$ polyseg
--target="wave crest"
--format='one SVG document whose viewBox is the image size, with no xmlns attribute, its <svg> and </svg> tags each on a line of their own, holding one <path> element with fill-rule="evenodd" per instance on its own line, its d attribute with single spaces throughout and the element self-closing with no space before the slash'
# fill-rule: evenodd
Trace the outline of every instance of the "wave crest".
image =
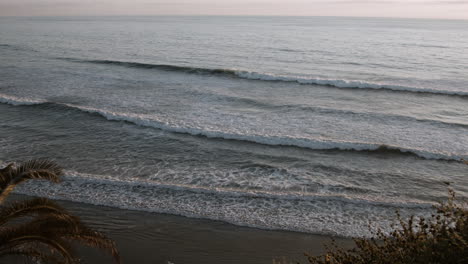
<svg viewBox="0 0 468 264">
<path fill-rule="evenodd" d="M 63 103 L 56 103 L 37 100 L 25 99 L 9 96 L 4 98 L 0 97 L 0 102 L 15 105 L 30 105 L 51 104 L 93 114 L 97 114 L 105 118 L 110 121 L 123 121 L 132 123 L 139 126 L 150 127 L 170 132 L 187 134 L 195 136 L 203 136 L 209 138 L 244 141 L 254 143 L 273 146 L 288 146 L 318 150 L 362 151 L 408 154 L 412 154 L 425 159 L 453 160 L 458 161 L 468 158 L 468 156 L 458 155 L 452 153 L 434 152 L 422 149 L 412 149 L 399 146 L 387 145 L 379 143 L 340 141 L 333 141 L 320 139 L 285 136 L 270 136 L 251 134 L 242 134 L 213 130 L 206 130 L 198 128 L 186 127 L 170 124 L 162 120 L 158 120 L 153 116 L 116 112 L 95 108 Z"/>
<path fill-rule="evenodd" d="M 8 104 L 17 106 L 18 105 L 36 105 L 45 103 L 47 102 L 43 100 L 31 99 L 19 97 L 11 96 L 3 94 L 0 94 L 0 103 Z"/>
<path fill-rule="evenodd" d="M 216 75 L 222 75 L 234 78 L 238 78 L 250 80 L 296 83 L 306 85 L 318 85 L 338 88 L 383 90 L 400 92 L 421 93 L 467 97 L 468 97 L 468 91 L 443 90 L 420 87 L 411 87 L 407 86 L 367 82 L 358 80 L 344 80 L 336 79 L 310 78 L 291 76 L 286 76 L 231 69 L 215 69 L 195 67 L 160 64 L 118 61 L 112 60 L 85 60 L 69 58 L 60 58 L 69 61 L 74 62 L 98 64 L 122 66 L 130 68 L 153 69 L 168 71 L 173 71 L 193 74 Z"/>
<path fill-rule="evenodd" d="M 244 141 L 261 144 L 275 146 L 288 146 L 318 150 L 332 150 L 355 151 L 362 151 L 381 152 L 407 154 L 412 154 L 426 159 L 457 160 L 468 159 L 468 157 L 459 156 L 448 153 L 436 153 L 421 149 L 411 149 L 398 146 L 387 145 L 379 143 L 356 142 L 344 141 L 332 141 L 316 139 L 284 136 L 274 136 L 252 135 L 239 134 L 213 130 L 206 130 L 195 128 L 175 126 L 161 120 L 147 119 L 143 116 L 135 114 L 113 112 L 95 108 L 71 105 L 67 104 L 67 106 L 81 110 L 86 112 L 98 114 L 104 117 L 108 120 L 130 122 L 140 126 L 151 127 L 170 132 L 188 134 L 195 136 L 203 136 L 209 138 L 217 138 L 222 139 Z"/>
</svg>

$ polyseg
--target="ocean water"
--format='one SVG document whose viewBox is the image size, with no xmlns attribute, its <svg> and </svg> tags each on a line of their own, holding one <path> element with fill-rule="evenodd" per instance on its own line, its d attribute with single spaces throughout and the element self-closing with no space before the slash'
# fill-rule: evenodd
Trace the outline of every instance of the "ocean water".
<svg viewBox="0 0 468 264">
<path fill-rule="evenodd" d="M 53 159 L 67 170 L 63 183 L 55 185 L 40 181 L 28 183 L 17 190 L 21 193 L 115 207 L 219 220 L 243 226 L 344 236 L 369 235 L 368 222 L 387 228 L 398 210 L 404 215 L 425 213 L 433 205 L 447 197 L 446 182 L 450 182 L 460 196 L 468 199 L 468 167 L 460 161 L 468 157 L 468 21 L 359 18 L 295 17 L 66 17 L 18 18 L 0 18 L 0 162 L 4 163 L 42 157 Z"/>
</svg>

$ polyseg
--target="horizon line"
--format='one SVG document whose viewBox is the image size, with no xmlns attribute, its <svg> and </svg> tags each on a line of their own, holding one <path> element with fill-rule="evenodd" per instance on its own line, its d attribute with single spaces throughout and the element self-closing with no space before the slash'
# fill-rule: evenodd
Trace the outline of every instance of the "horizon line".
<svg viewBox="0 0 468 264">
<path fill-rule="evenodd" d="M 414 17 L 378 16 L 343 16 L 335 15 L 337 16 L 323 15 L 278 15 L 280 14 L 269 15 L 259 14 L 255 15 L 249 14 L 250 15 L 236 14 L 224 14 L 220 15 L 208 14 L 155 14 L 151 15 L 143 14 L 114 14 L 108 15 L 104 14 L 96 15 L 84 15 L 79 15 L 0 15 L 0 18 L 25 17 L 38 18 L 45 17 L 308 17 L 349 18 L 363 18 L 386 19 L 402 19 L 425 20 L 437 20 L 460 21 L 468 21 L 468 18 L 452 18 L 430 17 Z"/>
</svg>

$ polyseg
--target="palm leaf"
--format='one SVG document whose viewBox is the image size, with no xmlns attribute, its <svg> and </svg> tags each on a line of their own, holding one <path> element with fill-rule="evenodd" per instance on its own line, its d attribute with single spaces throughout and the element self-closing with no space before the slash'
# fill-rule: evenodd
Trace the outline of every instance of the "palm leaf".
<svg viewBox="0 0 468 264">
<path fill-rule="evenodd" d="M 44 246 L 49 249 L 50 252 L 54 253 L 58 253 L 62 258 L 65 263 L 74 263 L 75 259 L 71 250 L 71 246 L 66 242 L 62 240 L 55 237 L 46 237 L 40 234 L 36 234 L 27 234 L 19 236 L 16 235 L 7 240 L 2 240 L 2 244 L 0 248 L 0 255 L 7 255 L 13 249 L 26 247 L 32 245 L 36 245 L 36 249 L 39 246 Z M 15 232 L 18 230 L 12 230 L 9 232 Z"/>
<path fill-rule="evenodd" d="M 49 263 L 78 263 L 78 262 L 68 241 L 75 241 L 91 247 L 107 250 L 114 258 L 116 262 L 120 264 L 120 257 L 114 242 L 101 233 L 89 228 L 77 218 L 55 203 L 45 198 L 33 198 L 35 199 L 14 202 L 0 209 L 0 257 L 7 255 L 14 255 L 25 256 L 32 260 Z M 12 163 L 0 170 L 0 203 L 2 203 L 15 186 L 30 179 L 43 179 L 58 183 L 63 172 L 59 166 L 48 160 L 31 160 L 16 166 Z M 49 250 L 50 254 L 44 253 Z"/>
<path fill-rule="evenodd" d="M 16 167 L 14 171 L 19 175 L 22 174 L 26 174 L 31 171 L 47 171 L 59 177 L 63 174 L 63 172 L 62 168 L 52 161 L 51 161 L 47 159 L 33 159 L 20 164 L 20 165 Z"/>
<path fill-rule="evenodd" d="M 21 256 L 31 260 L 37 263 L 37 262 L 42 263 L 51 263 L 62 264 L 63 262 L 62 260 L 58 258 L 51 254 L 46 254 L 43 252 L 37 249 L 37 245 L 36 244 L 35 248 L 23 247 L 17 248 L 13 248 L 6 251 L 0 253 L 0 257 L 3 257 L 8 255 L 12 256 Z"/>
<path fill-rule="evenodd" d="M 34 226 L 35 229 L 43 230 L 45 236 L 49 236 L 54 235 L 64 239 L 77 241 L 84 245 L 95 248 L 106 250 L 111 254 L 117 263 L 121 263 L 119 253 L 114 242 L 103 234 L 89 228 L 76 217 L 59 215 L 55 215 L 53 216 L 46 216 L 38 218 L 28 223 L 29 226 Z"/>
<path fill-rule="evenodd" d="M 90 229 L 76 217 L 65 214 L 52 214 L 40 216 L 26 223 L 10 227 L 10 226 L 0 229 L 0 251 L 5 246 L 6 248 L 18 246 L 16 236 L 22 237 L 34 235 L 36 239 L 41 237 L 54 240 L 77 241 L 84 245 L 105 250 L 111 254 L 117 263 L 120 263 L 120 257 L 114 242 L 101 233 Z M 57 245 L 49 244 L 42 241 L 42 243 L 59 252 L 65 258 L 69 258 L 65 252 L 56 246 L 60 245 L 65 248 L 70 256 L 74 255 L 69 247 L 68 249 L 68 244 L 62 242 Z M 22 243 L 26 244 L 33 241 L 19 239 Z"/>
<path fill-rule="evenodd" d="M 11 163 L 2 169 L 0 169 L 0 188 L 3 189 L 7 186 L 11 179 L 12 169 L 13 171 L 15 164 L 13 163 Z"/>
<path fill-rule="evenodd" d="M 80 242 L 85 245 L 91 247 L 105 250 L 109 252 L 117 263 L 121 263 L 120 256 L 116 246 L 115 242 L 108 238 L 103 234 L 99 232 L 86 228 L 80 229 L 80 233 L 66 236 L 68 238 Z"/>
<path fill-rule="evenodd" d="M 8 164 L 5 168 L 1 169 L 0 170 L 0 174 L 8 173 L 12 168 L 13 170 L 13 168 L 15 164 L 13 163 Z"/>
<path fill-rule="evenodd" d="M 70 214 L 64 209 L 51 200 L 44 198 L 34 198 L 34 199 L 19 201 L 11 203 L 4 207 L 0 211 L 0 226 L 10 221 L 21 217 L 39 215 L 55 215 L 65 217 L 70 217 Z"/>
<path fill-rule="evenodd" d="M 3 202 L 10 192 L 19 184 L 25 181 L 32 179 L 43 179 L 51 181 L 56 183 L 60 181 L 60 177 L 63 175 L 63 171 L 58 165 L 53 162 L 49 160 L 41 159 L 35 159 L 23 163 L 16 167 L 14 164 L 10 164 L 5 168 L 0 171 L 0 203 Z"/>
<path fill-rule="evenodd" d="M 43 247 L 54 254 L 58 254 L 65 263 L 74 263 L 74 255 L 71 247 L 68 242 L 62 238 L 63 234 L 60 230 L 60 228 L 55 228 L 55 224 L 64 225 L 64 222 L 66 221 L 70 227 L 69 229 L 73 229 L 73 222 L 68 221 L 64 220 L 65 218 L 49 215 L 32 221 L 11 226 L 4 227 L 0 229 L 0 255 L 10 251 L 11 249 L 29 247 L 34 246 L 34 248 Z"/>
</svg>

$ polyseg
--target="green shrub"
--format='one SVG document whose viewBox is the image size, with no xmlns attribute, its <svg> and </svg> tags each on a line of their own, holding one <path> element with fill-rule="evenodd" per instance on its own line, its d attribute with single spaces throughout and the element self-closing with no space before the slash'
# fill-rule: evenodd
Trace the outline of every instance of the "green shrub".
<svg viewBox="0 0 468 264">
<path fill-rule="evenodd" d="M 434 264 L 438 263 L 449 264 L 451 263 L 468 264 L 468 211 L 466 203 L 459 203 L 455 201 L 455 192 L 449 189 L 449 197 L 448 201 L 435 207 L 435 213 L 428 218 L 419 217 L 417 218 L 413 216 L 404 222 L 397 212 L 398 223 L 388 235 L 380 229 L 374 233 L 375 237 L 370 239 L 358 238 L 354 239 L 355 244 L 355 248 L 350 250 L 341 249 L 334 243 L 328 246 L 325 254 L 320 256 L 313 256 L 306 254 L 309 263 L 314 264 Z"/>
</svg>

